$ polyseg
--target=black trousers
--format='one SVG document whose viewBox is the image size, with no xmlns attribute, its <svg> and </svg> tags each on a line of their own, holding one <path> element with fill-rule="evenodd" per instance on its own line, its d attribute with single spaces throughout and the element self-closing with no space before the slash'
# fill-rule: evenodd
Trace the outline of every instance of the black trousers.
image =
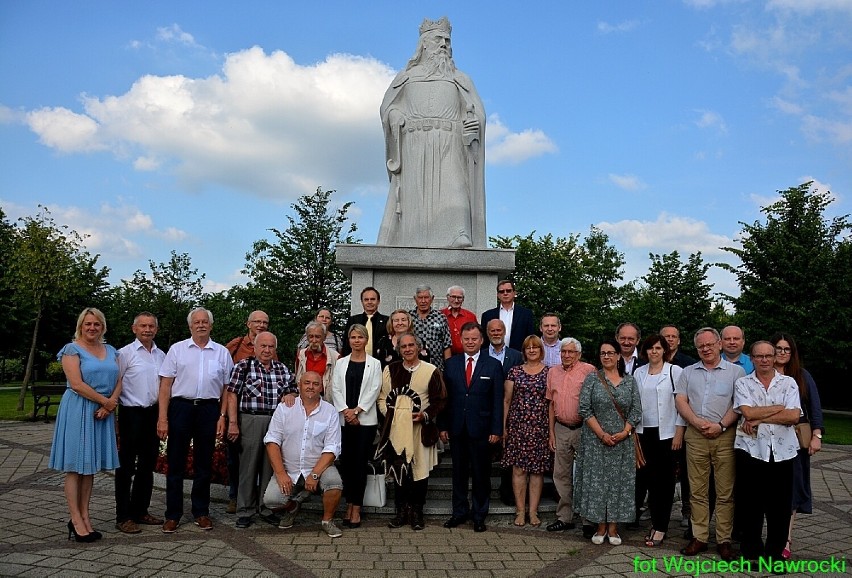
<svg viewBox="0 0 852 578">
<path fill-rule="evenodd" d="M 220 409 L 218 401 L 207 402 L 197 406 L 173 397 L 169 404 L 168 415 L 169 434 L 167 447 L 168 465 L 168 473 L 166 477 L 166 519 L 179 521 L 183 514 L 183 482 L 191 441 L 193 445 L 193 461 L 194 475 L 191 493 L 191 509 L 193 517 L 209 516 L 210 494 L 213 455 L 215 446 L 216 430 Z"/>
<path fill-rule="evenodd" d="M 793 459 L 776 462 L 772 457 L 768 463 L 753 457 L 743 450 L 737 450 L 737 478 L 744 481 L 740 488 L 745 502 L 740 505 L 740 526 L 742 533 L 741 550 L 744 557 L 754 559 L 760 556 L 771 556 L 778 561 L 786 544 L 792 511 Z M 767 535 L 765 545 L 762 539 L 762 531 L 765 518 L 767 529 Z"/>
<path fill-rule="evenodd" d="M 646 460 L 646 466 L 637 470 L 637 509 L 641 505 L 638 501 L 639 495 L 640 479 L 642 487 L 642 498 L 647 489 L 652 526 L 656 531 L 667 532 L 670 519 L 674 495 L 675 481 L 674 467 L 675 463 L 675 455 L 671 448 L 672 439 L 659 440 L 659 428 L 653 428 L 645 427 L 642 434 L 637 434 Z"/>
<path fill-rule="evenodd" d="M 491 446 L 488 442 L 487 437 L 480 439 L 471 437 L 465 432 L 451 436 L 450 447 L 453 467 L 452 472 L 452 499 L 453 517 L 466 517 L 470 515 L 474 521 L 484 521 L 488 513 L 490 504 L 491 482 L 490 476 L 491 464 Z M 471 501 L 468 503 L 468 484 L 471 480 Z"/>
<path fill-rule="evenodd" d="M 347 503 L 358 506 L 362 505 L 366 484 L 367 464 L 371 457 L 377 426 L 351 425 L 343 425 L 341 433 L 341 453 L 339 465 L 339 472 L 343 482 L 343 496 Z"/>
<path fill-rule="evenodd" d="M 119 466 L 115 472 L 116 521 L 120 523 L 129 520 L 139 520 L 148 513 L 153 487 L 153 475 L 159 450 L 159 441 L 156 430 L 158 415 L 158 404 L 148 407 L 120 406 L 117 416 L 120 437 L 119 458 Z"/>
</svg>

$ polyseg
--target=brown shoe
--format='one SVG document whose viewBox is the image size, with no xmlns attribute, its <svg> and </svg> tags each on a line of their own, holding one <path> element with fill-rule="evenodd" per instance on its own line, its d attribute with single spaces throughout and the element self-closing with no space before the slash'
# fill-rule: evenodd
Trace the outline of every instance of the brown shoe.
<svg viewBox="0 0 852 578">
<path fill-rule="evenodd" d="M 734 551 L 732 546 L 730 542 L 724 542 L 717 545 L 717 552 L 723 560 L 728 561 L 732 561 L 735 557 Z"/>
<path fill-rule="evenodd" d="M 136 534 L 141 532 L 141 530 L 136 523 L 132 520 L 126 520 L 120 523 L 116 523 L 115 527 L 123 533 L 130 534 Z"/>
<path fill-rule="evenodd" d="M 179 524 L 178 520 L 166 520 L 162 527 L 162 532 L 168 534 L 174 533 L 177 531 Z"/>
<path fill-rule="evenodd" d="M 202 530 L 212 530 L 213 526 L 212 520 L 207 516 L 200 516 L 195 519 L 195 524 Z"/>
<path fill-rule="evenodd" d="M 237 510 L 237 502 L 235 499 L 230 499 L 226 508 L 226 513 L 231 514 L 235 514 Z"/>
<path fill-rule="evenodd" d="M 704 552 L 708 550 L 708 546 L 706 542 L 701 541 L 696 538 L 693 538 L 686 547 L 680 550 L 681 554 L 688 556 L 693 556 L 699 553 Z"/>
<path fill-rule="evenodd" d="M 147 525 L 162 525 L 164 522 L 164 520 L 156 517 L 149 514 L 146 514 L 134 521 L 138 524 Z"/>
</svg>

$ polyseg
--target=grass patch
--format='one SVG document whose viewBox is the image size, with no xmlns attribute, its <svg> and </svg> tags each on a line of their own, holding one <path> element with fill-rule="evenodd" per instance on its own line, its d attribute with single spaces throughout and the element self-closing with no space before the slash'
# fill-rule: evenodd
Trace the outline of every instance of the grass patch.
<svg viewBox="0 0 852 578">
<path fill-rule="evenodd" d="M 4 389 L 0 390 L 0 419 L 5 420 L 27 420 L 31 418 L 34 404 L 31 390 L 28 389 L 25 399 L 24 409 L 21 413 L 16 409 L 20 390 L 20 383 L 16 384 L 12 383 L 4 385 Z M 58 405 L 53 405 L 48 410 L 48 414 L 51 418 L 55 418 L 58 409 Z M 49 384 L 52 382 L 40 382 L 39 383 Z M 5 388 L 15 386 L 9 390 Z M 40 413 L 40 419 L 43 414 Z"/>
<path fill-rule="evenodd" d="M 826 432 L 823 439 L 823 443 L 845 445 L 852 445 L 852 417 L 846 415 L 830 414 L 824 414 L 823 419 Z"/>
</svg>

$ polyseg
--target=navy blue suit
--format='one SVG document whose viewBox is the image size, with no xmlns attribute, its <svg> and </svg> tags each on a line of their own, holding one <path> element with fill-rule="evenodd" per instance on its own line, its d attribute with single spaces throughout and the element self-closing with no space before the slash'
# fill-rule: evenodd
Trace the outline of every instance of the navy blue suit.
<svg viewBox="0 0 852 578">
<path fill-rule="evenodd" d="M 510 340 L 506 345 L 518 351 L 523 350 L 523 341 L 530 335 L 537 334 L 535 322 L 532 311 L 515 303 L 514 307 L 512 324 L 510 330 Z M 492 320 L 499 319 L 499 306 L 495 308 L 487 310 L 481 316 L 481 325 L 483 329 L 487 328 L 487 323 Z"/>
<path fill-rule="evenodd" d="M 480 352 L 469 388 L 466 383 L 465 373 L 468 355 L 461 353 L 446 360 L 444 376 L 447 388 L 448 401 L 445 410 L 439 415 L 439 430 L 448 432 L 453 466 L 453 489 L 452 494 L 453 516 L 459 518 L 473 517 L 474 522 L 484 522 L 489 508 L 491 487 L 490 483 L 491 449 L 488 439 L 491 435 L 501 436 L 503 431 L 503 406 L 504 376 L 502 364 L 484 352 Z M 467 493 L 468 481 L 472 477 L 472 506 L 468 503 Z"/>
</svg>

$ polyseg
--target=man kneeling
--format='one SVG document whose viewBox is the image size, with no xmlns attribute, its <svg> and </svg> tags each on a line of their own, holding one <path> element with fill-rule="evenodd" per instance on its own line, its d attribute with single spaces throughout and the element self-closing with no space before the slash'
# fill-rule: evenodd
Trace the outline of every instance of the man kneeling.
<svg viewBox="0 0 852 578">
<path fill-rule="evenodd" d="M 323 385 L 321 376 L 317 372 L 307 371 L 299 379 L 299 396 L 291 408 L 280 402 L 274 413 L 264 440 L 273 474 L 265 491 L 264 502 L 267 507 L 281 515 L 280 528 L 291 528 L 302 502 L 314 493 L 323 493 L 322 529 L 332 538 L 341 536 L 342 532 L 332 521 L 342 494 L 342 482 L 339 474 L 333 463 L 341 448 L 341 437 L 338 413 L 332 404 L 322 400 Z"/>
</svg>

